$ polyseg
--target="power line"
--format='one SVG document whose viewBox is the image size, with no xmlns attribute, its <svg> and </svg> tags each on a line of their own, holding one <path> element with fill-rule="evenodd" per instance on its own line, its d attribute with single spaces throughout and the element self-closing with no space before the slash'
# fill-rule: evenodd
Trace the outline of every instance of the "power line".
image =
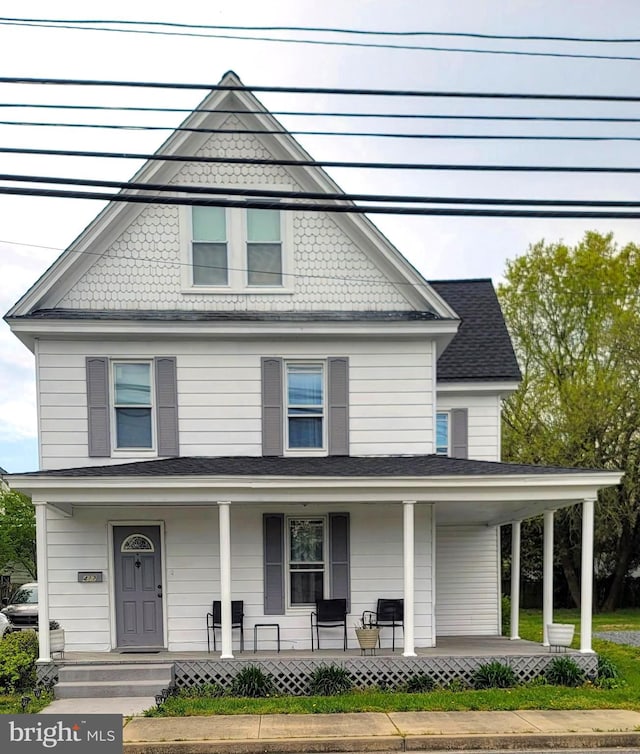
<svg viewBox="0 0 640 754">
<path fill-rule="evenodd" d="M 371 96 L 425 98 L 461 98 L 484 99 L 527 100 L 623 102 L 640 102 L 640 96 L 614 95 L 486 92 L 466 92 L 422 90 L 372 89 L 338 88 L 332 87 L 302 87 L 268 86 L 264 85 L 250 86 L 230 84 L 217 84 L 174 82 L 149 82 L 125 80 L 107 80 L 1 76 L 0 84 L 7 84 L 69 86 L 83 86 L 191 90 L 204 90 L 228 92 L 247 92 L 356 96 Z"/>
<path fill-rule="evenodd" d="M 465 140 L 476 141 L 481 140 L 550 141 L 590 141 L 594 142 L 615 141 L 635 142 L 640 141 L 640 137 L 632 136 L 556 135 L 514 134 L 448 134 L 426 133 L 334 131 L 269 129 L 219 128 L 172 126 L 136 125 L 96 123 L 44 122 L 0 120 L 0 125 L 30 127 L 72 128 L 142 131 L 165 131 L 206 133 L 215 135 L 222 134 L 277 135 L 350 137 L 363 138 L 389 138 L 423 140 Z"/>
<path fill-rule="evenodd" d="M 177 184 L 149 183 L 35 175 L 0 174 L 0 181 L 51 184 L 100 188 L 116 188 L 122 190 L 138 190 L 198 195 L 221 196 L 239 196 L 249 198 L 322 200 L 329 201 L 361 201 L 366 202 L 440 204 L 525 206 L 533 205 L 577 207 L 581 206 L 598 207 L 640 207 L 640 201 L 626 200 L 525 199 L 507 198 L 425 196 L 316 192 L 258 189 L 248 186 L 242 188 L 183 185 Z M 295 205 L 297 209 L 305 209 L 308 205 L 302 204 Z M 277 202 L 269 206 L 280 207 Z"/>
<path fill-rule="evenodd" d="M 339 111 L 297 111 L 269 110 L 270 115 L 285 116 L 347 118 L 357 118 L 431 120 L 514 121 L 571 122 L 639 123 L 640 118 L 622 117 L 558 116 L 461 114 L 445 113 L 438 114 L 426 113 L 355 112 Z M 158 113 L 209 113 L 243 115 L 266 115 L 266 110 L 249 110 L 206 108 L 188 108 L 141 106 L 111 106 L 35 103 L 0 102 L 0 108 L 21 109 L 39 109 L 85 111 L 149 112 Z"/>
<path fill-rule="evenodd" d="M 534 210 L 508 209 L 480 209 L 397 206 L 390 207 L 377 205 L 363 206 L 326 203 L 303 204 L 299 202 L 287 202 L 247 199 L 242 201 L 219 199 L 173 197 L 115 193 L 71 191 L 55 189 L 33 189 L 29 188 L 0 186 L 0 194 L 26 196 L 86 199 L 141 204 L 208 206 L 264 209 L 271 208 L 287 211 L 307 211 L 349 214 L 377 214 L 400 215 L 522 218 L 625 219 L 640 219 L 640 212 L 596 211 Z"/>
<path fill-rule="evenodd" d="M 269 110 L 270 114 L 276 116 L 395 119 L 422 120 L 520 121 L 559 122 L 640 123 L 640 118 L 618 117 L 556 116 L 506 115 L 454 114 L 368 112 L 326 111 L 297 111 Z M 156 113 L 210 113 L 244 115 L 266 115 L 266 110 L 249 110 L 206 108 L 188 108 L 141 106 L 116 106 L 61 104 L 0 102 L 0 108 L 23 109 L 41 109 L 85 111 L 151 112 Z"/>
<path fill-rule="evenodd" d="M 18 27 L 28 27 L 120 33 L 213 39 L 224 39 L 246 41 L 345 47 L 413 51 L 495 55 L 597 60 L 616 61 L 639 61 L 640 57 L 628 55 L 614 55 L 513 50 L 449 47 L 420 45 L 346 41 L 321 39 L 300 39 L 285 37 L 272 37 L 240 34 L 192 32 L 126 28 L 115 28 L 104 26 L 83 26 L 72 23 L 58 23 L 7 21 L 0 21 L 0 25 Z"/>
<path fill-rule="evenodd" d="M 326 167 L 352 169 L 418 170 L 423 171 L 504 172 L 604 173 L 617 174 L 640 174 L 640 167 L 618 166 L 565 166 L 470 164 L 442 163 L 405 163 L 280 159 L 216 157 L 196 155 L 184 155 L 153 153 L 109 152 L 82 150 L 70 150 L 27 148 L 0 147 L 0 154 L 16 154 L 46 156 L 83 157 L 114 159 L 127 159 L 153 161 L 196 162 L 211 164 L 224 164 L 305 167 Z"/>
<path fill-rule="evenodd" d="M 552 35 L 512 35 L 469 32 L 420 30 L 379 30 L 355 28 L 333 27 L 257 25 L 217 25 L 176 22 L 122 19 L 68 19 L 0 17 L 0 21 L 10 21 L 36 23 L 60 23 L 134 25 L 194 29 L 261 31 L 282 31 L 309 32 L 379 36 L 393 36 L 408 37 L 425 36 L 473 38 L 499 40 L 581 42 L 594 43 L 640 43 L 640 38 L 556 36 Z"/>
</svg>

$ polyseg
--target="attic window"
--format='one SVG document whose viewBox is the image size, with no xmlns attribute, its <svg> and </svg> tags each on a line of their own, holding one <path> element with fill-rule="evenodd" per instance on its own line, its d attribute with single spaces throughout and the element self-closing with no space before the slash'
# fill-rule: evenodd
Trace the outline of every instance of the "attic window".
<svg viewBox="0 0 640 754">
<path fill-rule="evenodd" d="M 264 206 L 244 207 L 240 206 L 226 207 L 183 206 L 180 211 L 182 262 L 182 293 L 187 294 L 288 294 L 293 293 L 293 213 L 281 210 L 270 200 L 264 202 Z M 269 189 L 291 189 L 291 187 L 269 185 Z M 252 203 L 260 201 L 252 198 Z"/>
</svg>

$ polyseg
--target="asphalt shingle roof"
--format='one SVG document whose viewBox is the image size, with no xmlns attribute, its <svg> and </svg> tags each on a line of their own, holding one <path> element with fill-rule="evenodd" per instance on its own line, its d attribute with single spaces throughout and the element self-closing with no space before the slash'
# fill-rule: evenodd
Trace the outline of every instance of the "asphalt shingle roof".
<svg viewBox="0 0 640 754">
<path fill-rule="evenodd" d="M 459 459 L 435 455 L 414 455 L 410 456 L 383 456 L 272 457 L 250 456 L 208 457 L 180 457 L 112 465 L 59 469 L 29 473 L 19 476 L 60 477 L 116 477 L 183 476 L 267 476 L 392 477 L 420 477 L 494 475 L 519 475 L 572 474 L 587 471 L 579 469 Z"/>
<path fill-rule="evenodd" d="M 488 279 L 466 280 L 430 281 L 429 285 L 454 309 L 462 320 L 458 333 L 440 357 L 437 364 L 437 381 L 495 381 L 500 380 L 519 381 L 521 376 L 510 338 L 492 282 Z"/>
</svg>

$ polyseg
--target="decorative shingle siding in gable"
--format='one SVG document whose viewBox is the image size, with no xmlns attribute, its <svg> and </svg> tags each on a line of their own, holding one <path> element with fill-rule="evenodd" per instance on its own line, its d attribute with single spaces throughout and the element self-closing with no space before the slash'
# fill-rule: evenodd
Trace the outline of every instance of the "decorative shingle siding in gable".
<svg viewBox="0 0 640 754">
<path fill-rule="evenodd" d="M 328 214 L 314 212 L 296 213 L 293 220 L 294 264 L 296 275 L 293 295 L 271 294 L 182 294 L 181 286 L 180 210 L 176 207 L 149 206 L 144 208 L 130 226 L 59 303 L 59 307 L 97 309 L 147 309 L 290 310 L 324 310 L 343 309 L 366 310 L 406 310 L 412 308 L 402 294 L 342 231 Z M 189 163 L 183 166 L 171 182 L 178 186 L 184 184 L 227 186 L 257 185 L 263 187 L 286 185 L 302 191 L 294 176 L 280 166 Z M 255 135 L 218 134 L 210 138 L 197 153 L 204 156 L 251 157 L 268 158 L 272 157 Z M 224 128 L 238 128 L 241 124 L 231 117 L 225 124 Z"/>
</svg>

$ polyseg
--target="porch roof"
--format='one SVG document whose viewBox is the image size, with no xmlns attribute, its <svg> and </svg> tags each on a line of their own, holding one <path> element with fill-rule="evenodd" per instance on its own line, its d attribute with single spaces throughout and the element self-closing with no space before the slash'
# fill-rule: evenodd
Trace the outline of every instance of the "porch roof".
<svg viewBox="0 0 640 754">
<path fill-rule="evenodd" d="M 493 525 L 529 518 L 547 510 L 570 506 L 596 497 L 599 489 L 620 483 L 621 472 L 533 466 L 451 458 L 432 455 L 379 457 L 190 457 L 36 472 L 10 476 L 11 485 L 31 495 L 34 501 L 53 505 L 68 515 L 73 515 L 73 506 L 164 506 L 214 505 L 221 500 L 242 504 L 294 505 L 311 503 L 368 504 L 377 503 L 400 504 L 404 501 L 436 504 L 438 522 Z"/>
<path fill-rule="evenodd" d="M 260 456 L 178 457 L 128 463 L 46 470 L 10 476 L 47 478 L 52 477 L 135 477 L 166 476 L 229 476 L 336 477 L 424 477 L 530 475 L 579 475 L 587 473 L 608 473 L 604 470 L 507 463 L 455 458 L 432 454 L 426 455 L 381 456 L 268 457 Z"/>
</svg>

